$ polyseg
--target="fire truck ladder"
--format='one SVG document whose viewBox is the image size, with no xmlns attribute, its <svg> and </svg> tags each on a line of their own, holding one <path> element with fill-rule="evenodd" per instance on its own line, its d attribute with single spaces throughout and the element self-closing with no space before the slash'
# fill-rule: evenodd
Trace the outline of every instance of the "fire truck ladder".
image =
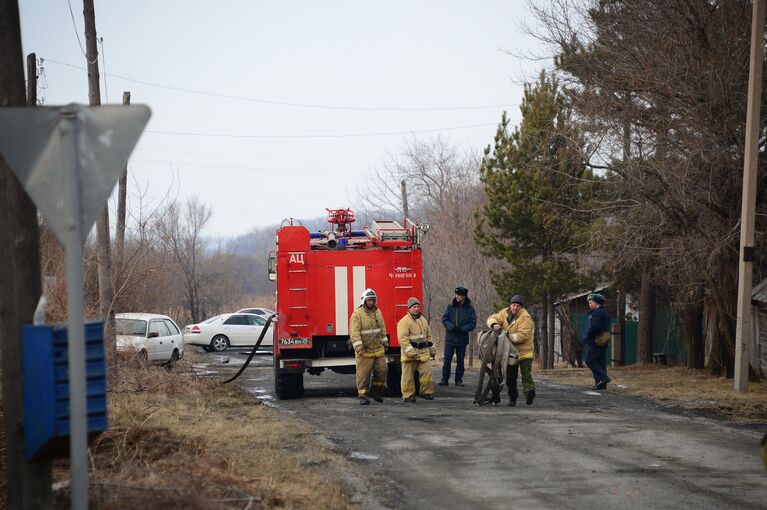
<svg viewBox="0 0 767 510">
<path fill-rule="evenodd" d="M 396 281 L 394 297 L 397 316 L 396 320 L 398 320 L 407 313 L 407 302 L 409 298 L 414 296 L 413 258 L 411 250 L 406 251 L 394 250 L 392 260 L 395 272 Z M 401 278 L 396 275 L 401 275 Z"/>
<path fill-rule="evenodd" d="M 307 336 L 307 332 L 308 324 L 307 320 L 308 306 L 308 290 L 307 271 L 305 267 L 297 265 L 289 265 L 288 272 L 289 309 L 288 322 L 288 327 L 303 337 Z"/>
</svg>

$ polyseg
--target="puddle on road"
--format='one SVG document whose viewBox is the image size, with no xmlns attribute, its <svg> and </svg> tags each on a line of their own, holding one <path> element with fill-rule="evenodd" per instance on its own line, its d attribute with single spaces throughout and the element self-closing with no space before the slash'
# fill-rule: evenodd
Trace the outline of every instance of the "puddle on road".
<svg viewBox="0 0 767 510">
<path fill-rule="evenodd" d="M 246 391 L 252 394 L 255 394 L 258 398 L 265 399 L 270 399 L 270 400 L 274 399 L 274 396 L 270 394 L 268 390 L 259 388 L 246 388 Z"/>
<path fill-rule="evenodd" d="M 208 369 L 208 364 L 192 364 L 192 367 L 195 371 L 195 375 L 199 376 L 203 376 L 216 375 L 217 372 Z"/>
<path fill-rule="evenodd" d="M 348 456 L 352 459 L 361 460 L 377 460 L 379 459 L 379 455 L 369 453 L 361 452 L 353 452 Z"/>
</svg>

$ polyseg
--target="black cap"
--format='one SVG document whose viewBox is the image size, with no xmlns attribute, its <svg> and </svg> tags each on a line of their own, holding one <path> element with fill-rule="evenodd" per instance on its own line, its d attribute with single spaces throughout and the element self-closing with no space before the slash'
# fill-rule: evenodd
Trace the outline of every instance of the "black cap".
<svg viewBox="0 0 767 510">
<path fill-rule="evenodd" d="M 455 293 L 456 295 L 467 296 L 468 294 L 468 289 L 462 286 L 459 286 L 455 288 Z"/>
<path fill-rule="evenodd" d="M 522 296 L 520 295 L 513 295 L 510 300 L 510 304 L 518 304 L 524 307 L 524 300 Z"/>
</svg>

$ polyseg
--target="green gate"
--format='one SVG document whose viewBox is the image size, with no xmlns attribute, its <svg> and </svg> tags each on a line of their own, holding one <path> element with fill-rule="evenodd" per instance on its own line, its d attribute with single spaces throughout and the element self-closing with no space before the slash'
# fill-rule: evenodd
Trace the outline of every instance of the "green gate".
<svg viewBox="0 0 767 510">
<path fill-rule="evenodd" d="M 653 322 L 653 353 L 665 353 L 669 363 L 683 364 L 687 358 L 687 352 L 684 343 L 683 331 L 679 320 L 673 313 L 665 309 L 656 309 Z M 628 320 L 626 324 L 625 338 L 625 365 L 637 364 L 637 344 L 638 322 Z M 573 326 L 580 338 L 588 314 L 576 311 L 573 318 Z M 612 341 L 608 349 L 608 360 L 612 360 Z M 617 323 L 616 319 L 611 319 L 611 326 Z"/>
</svg>

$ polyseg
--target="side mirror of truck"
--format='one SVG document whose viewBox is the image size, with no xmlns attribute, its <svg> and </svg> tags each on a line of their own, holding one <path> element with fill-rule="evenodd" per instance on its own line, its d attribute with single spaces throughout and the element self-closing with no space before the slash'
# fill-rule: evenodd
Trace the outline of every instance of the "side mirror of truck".
<svg viewBox="0 0 767 510">
<path fill-rule="evenodd" d="M 271 281 L 276 281 L 277 277 L 276 266 L 276 255 L 270 252 L 268 260 L 268 279 Z"/>
</svg>

